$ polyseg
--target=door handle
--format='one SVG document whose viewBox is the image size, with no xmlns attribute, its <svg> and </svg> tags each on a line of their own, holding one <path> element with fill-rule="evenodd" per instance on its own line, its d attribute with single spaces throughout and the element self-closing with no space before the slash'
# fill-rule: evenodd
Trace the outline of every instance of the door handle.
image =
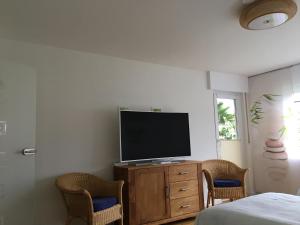
<svg viewBox="0 0 300 225">
<path fill-rule="evenodd" d="M 169 198 L 170 194 L 170 187 L 167 185 L 165 188 L 165 193 L 167 198 Z"/>
<path fill-rule="evenodd" d="M 26 148 L 22 150 L 22 154 L 25 156 L 31 156 L 36 155 L 36 149 L 34 148 Z"/>
</svg>

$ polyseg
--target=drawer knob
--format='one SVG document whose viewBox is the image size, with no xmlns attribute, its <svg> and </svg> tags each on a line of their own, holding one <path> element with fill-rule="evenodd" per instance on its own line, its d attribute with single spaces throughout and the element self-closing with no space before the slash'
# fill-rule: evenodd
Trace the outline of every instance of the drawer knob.
<svg viewBox="0 0 300 225">
<path fill-rule="evenodd" d="M 185 175 L 189 173 L 188 171 L 181 171 L 183 172 L 179 172 L 178 175 Z"/>
<path fill-rule="evenodd" d="M 189 205 L 183 205 L 179 207 L 181 208 L 188 208 L 192 206 L 188 204 Z"/>
<path fill-rule="evenodd" d="M 179 191 L 183 191 L 181 192 L 189 190 L 189 188 L 180 188 Z"/>
</svg>

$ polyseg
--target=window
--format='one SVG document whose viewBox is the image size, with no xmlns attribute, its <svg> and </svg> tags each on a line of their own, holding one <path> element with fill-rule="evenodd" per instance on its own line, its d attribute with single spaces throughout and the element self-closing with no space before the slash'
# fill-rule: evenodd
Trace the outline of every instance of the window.
<svg viewBox="0 0 300 225">
<path fill-rule="evenodd" d="M 300 159 L 300 93 L 295 93 L 292 97 L 286 100 L 284 106 L 284 116 L 285 124 L 284 128 L 281 133 L 284 137 L 285 143 L 290 160 L 291 159 Z"/>
<path fill-rule="evenodd" d="M 220 98 L 216 97 L 216 106 L 217 126 L 218 139 L 225 140 L 235 140 L 238 138 L 237 125 L 236 104 L 236 99 L 230 98 Z"/>
</svg>

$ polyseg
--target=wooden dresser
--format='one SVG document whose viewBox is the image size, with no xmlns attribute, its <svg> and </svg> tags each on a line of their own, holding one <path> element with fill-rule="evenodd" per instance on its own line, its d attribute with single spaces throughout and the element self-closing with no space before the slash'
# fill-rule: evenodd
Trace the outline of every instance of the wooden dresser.
<svg viewBox="0 0 300 225">
<path fill-rule="evenodd" d="M 178 163 L 155 165 L 136 166 L 132 165 L 120 166 L 114 166 L 114 176 L 116 180 L 124 180 L 125 182 L 123 193 L 124 215 L 124 224 L 127 225 L 146 225 L 163 224 L 196 216 L 198 212 L 204 208 L 203 195 L 202 172 L 201 162 L 197 161 L 183 161 L 185 162 Z"/>
</svg>

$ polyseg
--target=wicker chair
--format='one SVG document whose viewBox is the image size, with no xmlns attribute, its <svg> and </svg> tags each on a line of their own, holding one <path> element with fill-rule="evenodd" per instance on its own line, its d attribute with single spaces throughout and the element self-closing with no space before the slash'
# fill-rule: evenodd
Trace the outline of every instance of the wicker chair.
<svg viewBox="0 0 300 225">
<path fill-rule="evenodd" d="M 210 199 L 212 200 L 212 204 L 214 207 L 215 199 L 230 199 L 230 201 L 241 198 L 246 197 L 245 182 L 245 176 L 248 169 L 243 169 L 239 167 L 233 163 L 229 161 L 223 160 L 208 160 L 203 162 L 202 167 L 207 182 L 208 190 L 207 203 L 207 207 L 209 207 Z M 216 180 L 220 180 L 218 179 L 222 179 L 222 181 L 234 181 L 238 182 L 238 185 L 229 186 L 221 187 L 216 185 Z"/>
<path fill-rule="evenodd" d="M 85 220 L 88 225 L 101 225 L 108 224 L 114 221 L 118 221 L 118 225 L 123 225 L 122 193 L 123 181 L 118 181 L 108 182 L 101 179 L 93 175 L 82 173 L 70 173 L 58 177 L 56 181 L 56 185 L 60 191 L 63 197 L 67 210 L 68 215 L 65 224 L 69 225 L 74 218 L 81 218 Z M 92 197 L 109 197 L 113 196 L 117 198 L 117 203 L 111 207 L 100 211 L 94 212 L 93 201 Z"/>
</svg>

